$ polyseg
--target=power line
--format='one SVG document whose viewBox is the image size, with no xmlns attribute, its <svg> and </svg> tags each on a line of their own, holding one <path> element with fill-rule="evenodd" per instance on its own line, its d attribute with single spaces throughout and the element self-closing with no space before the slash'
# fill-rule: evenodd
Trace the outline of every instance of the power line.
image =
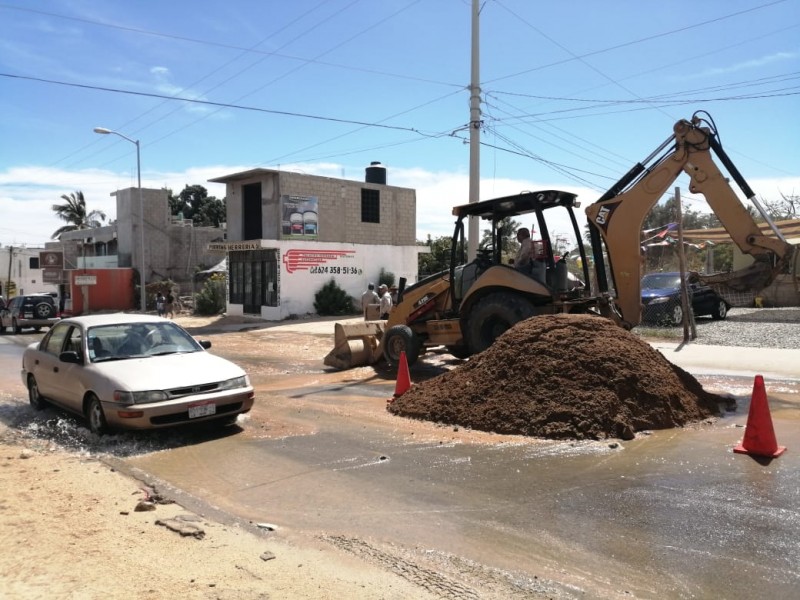
<svg viewBox="0 0 800 600">
<path fill-rule="evenodd" d="M 0 73 L 0 77 L 4 77 L 70 87 L 145 97 L 149 97 L 224 108 L 244 110 L 263 113 L 331 122 L 402 131 L 413 132 L 423 136 L 428 135 L 412 127 L 397 126 L 346 119 L 271 109 L 205 100 L 182 98 L 155 93 L 134 91 L 108 87 L 83 84 L 5 73 Z"/>
<path fill-rule="evenodd" d="M 788 0 L 776 0 L 771 2 L 719 17 L 672 30 L 622 43 L 609 47 L 553 62 L 548 64 L 535 67 L 493 79 L 484 83 L 492 83 L 520 76 L 534 71 L 543 69 L 590 57 L 655 39 L 686 31 L 745 14 L 785 2 Z M 499 0 L 495 0 L 501 7 L 508 11 L 517 18 L 515 14 L 503 5 Z"/>
<path fill-rule="evenodd" d="M 34 9 L 4 4 L 0 4 L 0 8 L 42 15 L 60 19 L 69 20 L 112 29 L 145 35 L 209 46 L 222 48 L 256 54 L 261 54 L 274 57 L 335 68 L 360 72 L 439 85 L 464 88 L 463 84 L 453 83 L 367 68 L 323 61 L 251 48 L 204 39 L 200 39 L 127 26 L 111 24 L 93 20 Z"/>
</svg>

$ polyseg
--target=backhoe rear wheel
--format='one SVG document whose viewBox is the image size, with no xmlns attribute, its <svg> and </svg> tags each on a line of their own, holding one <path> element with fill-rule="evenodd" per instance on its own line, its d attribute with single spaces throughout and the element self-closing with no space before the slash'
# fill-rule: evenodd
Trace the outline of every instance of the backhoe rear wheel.
<svg viewBox="0 0 800 600">
<path fill-rule="evenodd" d="M 413 365 L 417 361 L 420 351 L 420 344 L 417 335 L 407 325 L 395 325 L 387 330 L 384 334 L 382 342 L 383 348 L 383 353 L 386 360 L 390 365 L 395 366 L 399 364 L 401 353 L 405 352 L 408 366 Z"/>
<path fill-rule="evenodd" d="M 466 320 L 466 337 L 470 350 L 476 354 L 488 348 L 499 336 L 518 322 L 533 316 L 537 313 L 535 306 L 528 300 L 516 294 L 505 292 L 497 292 L 488 295 L 478 301 L 472 308 Z"/>
</svg>

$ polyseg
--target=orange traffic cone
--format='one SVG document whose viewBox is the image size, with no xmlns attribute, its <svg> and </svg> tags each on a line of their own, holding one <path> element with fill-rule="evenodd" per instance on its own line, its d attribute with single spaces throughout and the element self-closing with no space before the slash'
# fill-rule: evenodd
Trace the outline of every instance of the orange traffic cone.
<svg viewBox="0 0 800 600">
<path fill-rule="evenodd" d="M 744 437 L 741 443 L 732 450 L 736 453 L 740 453 L 773 458 L 780 456 L 787 448 L 777 445 L 762 375 L 756 375 L 754 385 Z"/>
<path fill-rule="evenodd" d="M 392 400 L 396 399 L 406 392 L 411 387 L 410 374 L 405 351 L 401 351 L 400 359 L 398 369 L 395 391 Z"/>
</svg>

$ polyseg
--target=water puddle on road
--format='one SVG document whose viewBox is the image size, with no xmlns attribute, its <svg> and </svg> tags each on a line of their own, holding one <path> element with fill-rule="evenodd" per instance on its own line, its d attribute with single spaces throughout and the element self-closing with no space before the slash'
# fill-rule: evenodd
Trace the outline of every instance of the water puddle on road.
<svg viewBox="0 0 800 600">
<path fill-rule="evenodd" d="M 45 449 L 62 449 L 81 455 L 108 455 L 120 458 L 126 458 L 200 443 L 240 432 L 240 426 L 182 428 L 159 430 L 118 432 L 102 436 L 98 436 L 91 432 L 85 422 L 78 417 L 49 406 L 41 411 L 34 411 L 26 400 L 7 393 L 0 393 L 0 422 L 8 428 L 3 436 L 9 438 L 24 438 Z M 241 415 L 237 424 L 245 425 L 248 415 Z"/>
</svg>

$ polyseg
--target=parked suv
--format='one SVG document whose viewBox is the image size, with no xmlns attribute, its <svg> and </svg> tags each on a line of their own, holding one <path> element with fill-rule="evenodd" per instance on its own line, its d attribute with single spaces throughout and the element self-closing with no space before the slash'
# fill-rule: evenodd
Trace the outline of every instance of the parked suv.
<svg viewBox="0 0 800 600">
<path fill-rule="evenodd" d="M 643 322 L 662 323 L 669 325 L 677 325 L 681 324 L 683 317 L 680 295 L 681 283 L 680 273 L 674 272 L 647 273 L 641 281 L 643 312 Z M 716 320 L 725 319 L 729 308 L 728 303 L 717 294 L 710 286 L 689 280 L 687 275 L 687 289 L 692 310 L 695 316 L 710 315 Z"/>
<path fill-rule="evenodd" d="M 56 305 L 52 296 L 45 294 L 28 294 L 14 297 L 8 300 L 6 304 L 0 308 L 0 333 L 5 333 L 7 327 L 15 333 L 20 333 L 23 328 L 32 328 L 37 332 L 42 327 L 50 327 L 58 321 Z"/>
</svg>

